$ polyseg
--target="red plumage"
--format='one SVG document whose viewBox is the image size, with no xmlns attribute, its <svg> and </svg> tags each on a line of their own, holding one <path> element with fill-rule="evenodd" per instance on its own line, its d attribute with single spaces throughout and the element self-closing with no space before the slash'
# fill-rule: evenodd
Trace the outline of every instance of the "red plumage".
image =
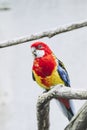
<svg viewBox="0 0 87 130">
<path fill-rule="evenodd" d="M 57 63 L 55 61 L 54 57 L 51 55 L 47 55 L 49 56 L 44 57 L 46 56 L 39 58 L 37 58 L 34 60 L 33 69 L 37 74 L 39 76 L 43 77 L 50 76 L 52 73 L 55 67 L 56 65 L 57 67 Z M 39 66 L 39 70 L 38 68 Z"/>
</svg>

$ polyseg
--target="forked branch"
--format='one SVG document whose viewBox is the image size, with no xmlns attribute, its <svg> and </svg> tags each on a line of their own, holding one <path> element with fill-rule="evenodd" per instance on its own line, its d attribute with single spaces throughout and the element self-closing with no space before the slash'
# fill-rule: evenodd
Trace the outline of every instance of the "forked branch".
<svg viewBox="0 0 87 130">
<path fill-rule="evenodd" d="M 62 85 L 59 85 L 55 87 L 49 91 L 45 93 L 44 93 L 40 96 L 39 96 L 37 104 L 37 114 L 38 126 L 38 130 L 49 130 L 49 103 L 51 99 L 55 98 L 55 99 L 59 97 L 70 99 L 79 99 L 84 100 L 82 99 L 87 99 L 87 90 L 82 90 L 72 89 L 68 87 L 66 87 Z M 74 117 L 70 123 L 65 129 L 66 130 L 87 130 L 84 128 L 87 128 L 87 102 L 81 109 L 75 117 L 74 115 Z M 82 129 L 83 128 L 85 129 Z"/>
</svg>

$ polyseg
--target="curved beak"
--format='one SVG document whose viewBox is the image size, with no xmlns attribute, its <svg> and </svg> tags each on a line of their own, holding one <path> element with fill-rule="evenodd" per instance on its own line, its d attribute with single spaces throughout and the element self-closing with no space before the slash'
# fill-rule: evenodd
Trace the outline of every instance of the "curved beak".
<svg viewBox="0 0 87 130">
<path fill-rule="evenodd" d="M 35 58 L 39 58 L 43 57 L 45 53 L 44 50 L 39 50 L 34 47 L 32 47 L 31 50 L 34 57 Z"/>
</svg>

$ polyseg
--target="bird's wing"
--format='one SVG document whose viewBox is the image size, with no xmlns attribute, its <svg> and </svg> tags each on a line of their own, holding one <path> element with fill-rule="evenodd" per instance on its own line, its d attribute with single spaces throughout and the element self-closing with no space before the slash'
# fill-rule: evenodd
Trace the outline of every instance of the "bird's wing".
<svg viewBox="0 0 87 130">
<path fill-rule="evenodd" d="M 68 74 L 66 69 L 65 68 L 64 64 L 59 60 L 58 61 L 58 70 L 57 68 L 58 73 L 63 81 L 64 81 L 65 85 L 70 87 L 70 82 Z"/>
<path fill-rule="evenodd" d="M 35 78 L 33 71 L 32 72 L 32 77 L 34 81 L 36 81 Z"/>
</svg>

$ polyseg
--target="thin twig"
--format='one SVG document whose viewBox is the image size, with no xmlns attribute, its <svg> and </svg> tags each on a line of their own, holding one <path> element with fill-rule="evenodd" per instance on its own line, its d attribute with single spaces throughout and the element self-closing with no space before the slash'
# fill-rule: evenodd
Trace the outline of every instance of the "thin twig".
<svg viewBox="0 0 87 130">
<path fill-rule="evenodd" d="M 10 10 L 10 7 L 0 7 L 0 11 L 5 11 Z"/>
<path fill-rule="evenodd" d="M 40 33 L 32 34 L 32 35 L 19 38 L 16 39 L 3 42 L 0 43 L 0 48 L 8 47 L 11 46 L 20 44 L 31 41 L 46 37 L 50 38 L 56 35 L 66 32 L 70 31 L 84 27 L 86 27 L 87 25 L 87 20 L 85 21 L 79 22 L 67 25 L 61 26 L 51 30 L 45 31 Z"/>
</svg>

